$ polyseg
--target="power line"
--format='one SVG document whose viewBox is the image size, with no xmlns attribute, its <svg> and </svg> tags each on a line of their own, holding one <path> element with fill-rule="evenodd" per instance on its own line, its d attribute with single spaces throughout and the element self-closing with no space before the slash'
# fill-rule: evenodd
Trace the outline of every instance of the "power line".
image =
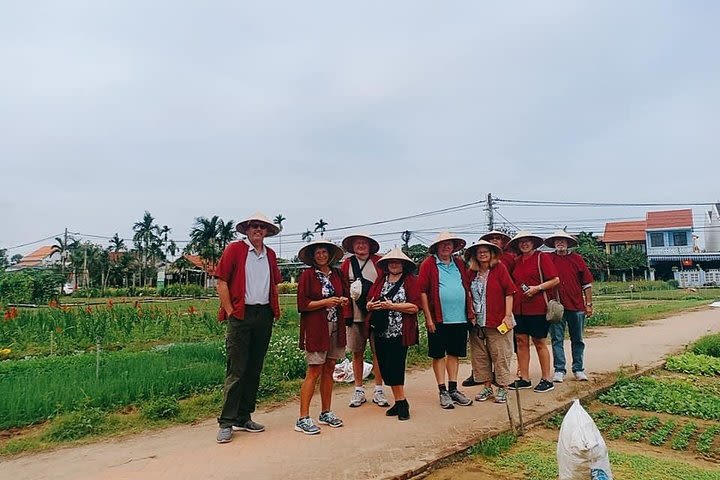
<svg viewBox="0 0 720 480">
<path fill-rule="evenodd" d="M 495 202 L 510 204 L 514 206 L 547 206 L 570 207 L 582 206 L 583 207 L 634 207 L 687 206 L 691 207 L 696 206 L 711 206 L 717 202 L 693 202 L 671 203 L 623 203 L 601 202 L 569 202 L 549 201 L 527 200 L 503 199 L 495 198 Z"/>
<path fill-rule="evenodd" d="M 62 235 L 62 233 L 57 233 L 59 234 L 52 235 L 38 240 L 9 247 L 6 247 L 5 250 L 11 250 L 28 246 L 32 245 L 58 237 Z"/>
</svg>

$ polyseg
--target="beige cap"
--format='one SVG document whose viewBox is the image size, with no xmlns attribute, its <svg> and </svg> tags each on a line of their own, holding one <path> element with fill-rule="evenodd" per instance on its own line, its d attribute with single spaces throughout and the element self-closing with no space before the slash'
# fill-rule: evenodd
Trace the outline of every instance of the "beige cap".
<svg viewBox="0 0 720 480">
<path fill-rule="evenodd" d="M 298 253 L 298 258 L 307 265 L 311 266 L 315 266 L 314 258 L 313 258 L 316 247 L 322 246 L 327 248 L 330 256 L 329 261 L 329 266 L 340 260 L 343 256 L 343 250 L 337 245 L 329 240 L 321 239 L 313 241 L 302 247 Z"/>
<path fill-rule="evenodd" d="M 406 271 L 410 271 L 414 270 L 416 266 L 414 262 L 398 247 L 396 247 L 389 252 L 380 259 L 377 263 L 382 269 L 387 269 L 387 264 L 391 261 L 401 261 L 404 265 Z"/>
<path fill-rule="evenodd" d="M 276 235 L 280 232 L 280 228 L 276 225 L 266 216 L 260 212 L 256 212 L 246 219 L 236 224 L 236 230 L 242 234 L 246 235 L 250 223 L 254 221 L 261 222 L 267 226 L 267 236 L 272 236 Z"/>
<path fill-rule="evenodd" d="M 353 247 L 353 243 L 356 238 L 363 238 L 367 240 L 371 246 L 369 251 L 371 255 L 375 254 L 379 251 L 380 247 L 379 243 L 374 239 L 367 234 L 363 233 L 354 233 L 347 236 L 342 240 L 342 246 L 348 253 L 354 254 Z"/>
<path fill-rule="evenodd" d="M 528 238 L 534 241 L 534 249 L 536 249 L 543 245 L 543 239 L 529 231 L 520 231 L 510 240 L 509 245 L 510 246 L 517 249 L 519 240 L 523 238 Z"/>
<path fill-rule="evenodd" d="M 494 236 L 498 236 L 502 237 L 504 242 L 506 243 L 510 241 L 511 237 L 507 234 L 503 232 L 495 230 L 486 233 L 482 235 L 479 239 L 480 240 L 489 241 L 489 238 Z"/>
<path fill-rule="evenodd" d="M 502 254 L 501 248 L 494 244 L 490 242 L 484 240 L 480 240 L 469 247 L 466 250 L 464 254 L 465 261 L 468 262 L 476 256 L 476 251 L 479 246 L 485 246 L 489 248 L 495 252 L 498 256 Z"/>
<path fill-rule="evenodd" d="M 545 239 L 544 244 L 551 248 L 555 248 L 555 240 L 561 238 L 567 240 L 568 244 L 568 249 L 577 246 L 578 244 L 577 240 L 572 236 L 563 230 L 557 230 L 550 236 Z"/>
<path fill-rule="evenodd" d="M 435 254 L 437 250 L 437 245 L 442 242 L 450 240 L 454 242 L 453 253 L 458 251 L 464 248 L 467 242 L 463 239 L 454 235 L 447 231 L 442 231 L 444 232 L 440 232 L 438 236 L 429 247 L 429 253 Z"/>
</svg>

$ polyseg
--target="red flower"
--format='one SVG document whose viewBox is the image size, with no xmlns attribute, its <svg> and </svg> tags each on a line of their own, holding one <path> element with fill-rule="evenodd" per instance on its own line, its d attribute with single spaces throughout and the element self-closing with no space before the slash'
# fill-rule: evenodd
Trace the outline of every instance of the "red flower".
<svg viewBox="0 0 720 480">
<path fill-rule="evenodd" d="M 91 314 L 92 312 L 93 311 L 91 306 L 87 306 L 85 310 L 88 314 Z"/>
<path fill-rule="evenodd" d="M 188 312 L 192 315 L 194 315 L 197 311 L 195 307 L 191 305 L 190 307 L 189 305 Z"/>
<path fill-rule="evenodd" d="M 58 334 L 62 333 L 63 330 L 62 327 L 58 326 L 55 328 L 55 332 Z"/>
<path fill-rule="evenodd" d="M 6 311 L 4 315 L 4 319 L 7 321 L 17 318 L 18 314 L 16 307 L 12 307 Z"/>
<path fill-rule="evenodd" d="M 56 299 L 54 299 L 49 302 L 49 306 L 52 308 L 57 308 L 59 304 L 58 303 Z"/>
<path fill-rule="evenodd" d="M 113 308 L 114 304 L 113 300 L 111 299 L 110 298 L 107 302 L 107 306 L 110 308 Z"/>
</svg>

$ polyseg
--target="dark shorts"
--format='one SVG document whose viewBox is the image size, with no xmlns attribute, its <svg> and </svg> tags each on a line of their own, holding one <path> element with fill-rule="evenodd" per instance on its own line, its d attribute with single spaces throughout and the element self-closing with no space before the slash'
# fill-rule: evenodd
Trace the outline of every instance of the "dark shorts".
<svg viewBox="0 0 720 480">
<path fill-rule="evenodd" d="M 456 324 L 447 324 L 441 323 L 436 325 L 436 332 L 432 333 L 428 332 L 428 357 L 435 359 L 440 359 L 448 355 L 459 357 L 465 357 L 467 353 L 468 327 L 468 323 Z"/>
<path fill-rule="evenodd" d="M 547 321 L 545 315 L 516 315 L 515 318 L 517 324 L 513 331 L 517 334 L 523 334 L 528 335 L 534 338 L 547 338 L 550 326 L 550 325 Z"/>
</svg>

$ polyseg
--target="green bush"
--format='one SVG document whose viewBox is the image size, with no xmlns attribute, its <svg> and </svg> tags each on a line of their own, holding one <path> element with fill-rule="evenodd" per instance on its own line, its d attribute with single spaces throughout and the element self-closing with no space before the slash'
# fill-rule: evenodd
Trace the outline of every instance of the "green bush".
<svg viewBox="0 0 720 480">
<path fill-rule="evenodd" d="M 44 304 L 57 297 L 63 280 L 61 275 L 50 270 L 24 270 L 18 272 L 0 273 L 0 303 L 33 304 Z"/>
<path fill-rule="evenodd" d="M 85 407 L 84 409 L 70 413 L 61 417 L 55 422 L 51 426 L 45 434 L 49 440 L 62 441 L 75 440 L 99 432 L 103 426 L 105 419 L 105 415 L 99 408 L 91 407 Z"/>
<path fill-rule="evenodd" d="M 152 420 L 168 419 L 178 416 L 180 408 L 179 403 L 174 397 L 160 396 L 144 404 L 141 409 L 141 415 L 145 418 Z"/>
<path fill-rule="evenodd" d="M 278 293 L 281 294 L 296 294 L 297 292 L 297 283 L 285 282 L 281 282 L 283 283 L 278 284 Z"/>
<path fill-rule="evenodd" d="M 713 334 L 702 337 L 693 344 L 691 351 L 696 354 L 712 356 L 713 357 L 720 358 L 720 334 Z"/>
</svg>

